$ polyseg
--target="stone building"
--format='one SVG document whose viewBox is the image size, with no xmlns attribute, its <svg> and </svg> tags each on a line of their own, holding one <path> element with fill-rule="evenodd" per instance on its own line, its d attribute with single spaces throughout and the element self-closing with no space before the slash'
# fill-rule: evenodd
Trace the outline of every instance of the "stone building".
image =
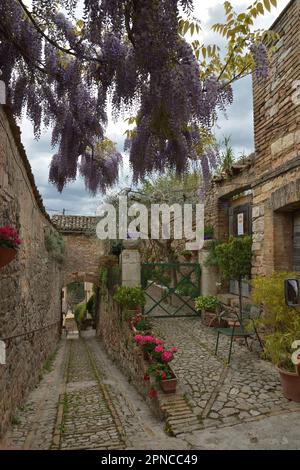
<svg viewBox="0 0 300 470">
<path fill-rule="evenodd" d="M 233 165 L 231 175 L 222 175 L 213 181 L 206 202 L 206 223 L 211 223 L 215 228 L 216 239 L 224 240 L 230 235 L 252 234 L 253 240 L 253 254 L 252 275 L 268 275 L 275 270 L 300 271 L 300 0 L 291 0 L 271 28 L 281 36 L 276 45 L 276 50 L 271 60 L 269 79 L 260 84 L 253 78 L 255 153 L 243 161 Z M 232 282 L 230 287 L 231 293 L 236 293 L 236 285 Z"/>
<path fill-rule="evenodd" d="M 5 364 L 0 364 L 0 435 L 5 431 L 16 408 L 21 403 L 28 390 L 37 383 L 44 363 L 56 347 L 61 332 L 61 291 L 63 275 L 62 266 L 46 248 L 46 236 L 55 230 L 48 215 L 45 210 L 34 181 L 30 166 L 20 139 L 20 131 L 15 122 L 8 107 L 0 104 L 0 226 L 12 225 L 19 233 L 22 243 L 15 259 L 9 264 L 0 268 L 0 339 L 5 343 L 6 355 Z"/>
</svg>

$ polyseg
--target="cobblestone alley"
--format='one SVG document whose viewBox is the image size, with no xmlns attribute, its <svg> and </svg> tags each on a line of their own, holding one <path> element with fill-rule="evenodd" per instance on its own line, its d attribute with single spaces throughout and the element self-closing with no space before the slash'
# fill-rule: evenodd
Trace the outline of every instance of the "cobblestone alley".
<svg viewBox="0 0 300 470">
<path fill-rule="evenodd" d="M 32 391 L 26 403 L 16 416 L 3 444 L 6 448 L 23 449 L 217 449 L 253 448 L 257 449 L 300 448 L 300 430 L 298 425 L 300 416 L 300 405 L 283 399 L 277 374 L 272 365 L 259 359 L 255 353 L 250 353 L 246 348 L 236 345 L 231 366 L 226 368 L 225 360 L 228 344 L 222 342 L 220 349 L 221 355 L 218 359 L 212 354 L 216 338 L 209 329 L 201 326 L 199 319 L 168 319 L 154 319 L 154 329 L 171 344 L 177 344 L 179 349 L 174 368 L 180 380 L 180 389 L 199 424 L 197 429 L 182 418 L 180 412 L 172 419 L 181 423 L 181 432 L 172 437 L 165 432 L 165 424 L 154 417 L 147 405 L 121 372 L 108 358 L 97 339 L 69 339 L 61 341 L 50 371 L 45 373 L 38 387 Z"/>
</svg>

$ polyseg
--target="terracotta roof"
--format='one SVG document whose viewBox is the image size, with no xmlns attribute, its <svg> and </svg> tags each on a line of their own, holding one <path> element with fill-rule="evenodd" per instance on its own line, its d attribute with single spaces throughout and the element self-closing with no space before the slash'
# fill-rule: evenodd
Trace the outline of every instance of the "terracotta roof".
<svg viewBox="0 0 300 470">
<path fill-rule="evenodd" d="M 100 217 L 87 216 L 65 215 L 54 215 L 51 220 L 54 225 L 60 232 L 71 233 L 94 233 L 98 222 Z"/>
</svg>

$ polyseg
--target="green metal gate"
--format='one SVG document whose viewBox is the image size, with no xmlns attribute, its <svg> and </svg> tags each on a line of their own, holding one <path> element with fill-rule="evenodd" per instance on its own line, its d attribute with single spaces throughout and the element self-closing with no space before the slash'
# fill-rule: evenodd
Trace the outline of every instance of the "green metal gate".
<svg viewBox="0 0 300 470">
<path fill-rule="evenodd" d="M 146 304 L 144 308 L 144 315 L 159 317 L 189 317 L 197 315 L 194 305 L 194 299 L 200 295 L 200 278 L 201 274 L 200 265 L 195 263 L 143 263 L 141 269 L 141 284 L 146 296 Z"/>
</svg>

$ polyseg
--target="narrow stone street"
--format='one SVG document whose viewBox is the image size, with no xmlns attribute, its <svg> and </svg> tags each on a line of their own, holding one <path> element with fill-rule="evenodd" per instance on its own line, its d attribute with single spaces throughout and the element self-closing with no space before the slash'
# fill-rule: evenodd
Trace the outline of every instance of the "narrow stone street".
<svg viewBox="0 0 300 470">
<path fill-rule="evenodd" d="M 96 339 L 68 339 L 61 341 L 51 371 L 45 374 L 39 385 L 31 392 L 27 401 L 14 418 L 13 423 L 4 441 L 5 448 L 14 449 L 180 449 L 186 449 L 188 444 L 180 439 L 169 437 L 164 431 L 164 424 L 153 416 L 148 406 L 114 364 L 109 360 Z"/>
<path fill-rule="evenodd" d="M 107 356 L 100 341 L 96 338 L 86 339 L 71 338 L 62 340 L 52 365 L 44 375 L 40 383 L 30 394 L 26 403 L 13 419 L 13 423 L 5 439 L 5 447 L 15 449 L 226 449 L 300 449 L 300 433 L 299 423 L 300 415 L 300 405 L 289 401 L 283 397 L 277 372 L 272 365 L 259 359 L 257 355 L 236 344 L 231 365 L 227 368 L 225 361 L 228 349 L 227 341 L 222 342 L 218 359 L 213 353 L 215 341 L 214 332 L 200 324 L 199 318 L 169 319 L 152 319 L 155 331 L 165 338 L 167 343 L 178 346 L 178 353 L 173 366 L 179 378 L 179 389 L 199 423 L 198 430 L 180 415 L 172 418 L 179 422 L 181 431 L 172 437 L 165 432 L 167 425 L 153 416 L 148 406 L 122 373 Z"/>
</svg>

